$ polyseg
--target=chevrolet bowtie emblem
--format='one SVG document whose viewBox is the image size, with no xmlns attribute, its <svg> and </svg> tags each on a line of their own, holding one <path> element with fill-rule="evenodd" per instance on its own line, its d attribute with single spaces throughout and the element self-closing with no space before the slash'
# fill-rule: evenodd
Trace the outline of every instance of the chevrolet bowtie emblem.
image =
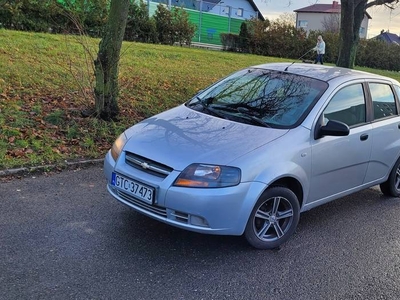
<svg viewBox="0 0 400 300">
<path fill-rule="evenodd" d="M 143 162 L 140 164 L 143 169 L 148 169 L 150 167 L 149 164 L 145 163 L 147 162 Z"/>
</svg>

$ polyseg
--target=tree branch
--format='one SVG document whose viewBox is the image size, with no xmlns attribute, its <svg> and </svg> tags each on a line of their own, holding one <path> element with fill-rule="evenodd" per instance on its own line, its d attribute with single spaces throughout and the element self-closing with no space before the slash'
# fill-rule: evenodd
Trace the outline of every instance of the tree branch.
<svg viewBox="0 0 400 300">
<path fill-rule="evenodd" d="M 385 5 L 387 7 L 391 9 L 393 9 L 395 8 L 394 5 L 395 4 L 399 3 L 399 0 L 375 0 L 366 4 L 365 9 L 367 9 L 373 6 Z M 393 5 L 388 5 L 391 4 Z"/>
</svg>

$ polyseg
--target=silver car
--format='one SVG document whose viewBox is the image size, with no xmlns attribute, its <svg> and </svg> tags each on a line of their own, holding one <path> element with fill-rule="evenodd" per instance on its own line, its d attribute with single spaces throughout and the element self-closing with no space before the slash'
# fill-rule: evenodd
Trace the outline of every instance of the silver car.
<svg viewBox="0 0 400 300">
<path fill-rule="evenodd" d="M 392 79 L 363 72 L 340 68 L 307 64 L 278 63 L 261 65 L 241 70 L 221 80 L 202 91 L 184 104 L 144 120 L 128 129 L 119 136 L 105 157 L 104 166 L 108 191 L 114 198 L 141 213 L 162 222 L 184 229 L 207 234 L 230 235 L 243 235 L 252 246 L 261 249 L 276 248 L 289 239 L 298 225 L 300 213 L 338 198 L 378 184 L 385 195 L 400 196 L 400 83 Z"/>
</svg>

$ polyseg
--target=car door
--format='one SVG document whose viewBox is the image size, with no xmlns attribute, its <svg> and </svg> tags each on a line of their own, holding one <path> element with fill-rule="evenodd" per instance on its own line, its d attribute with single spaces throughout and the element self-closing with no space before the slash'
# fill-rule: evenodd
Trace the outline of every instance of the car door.
<svg viewBox="0 0 400 300">
<path fill-rule="evenodd" d="M 371 136 L 373 141 L 372 148 L 371 157 L 366 176 L 365 183 L 370 183 L 375 181 L 379 181 L 388 174 L 399 156 L 400 148 L 400 118 L 398 114 L 398 105 L 395 92 L 396 88 L 385 82 L 369 82 L 367 86 L 372 104 L 372 110 L 371 114 L 372 126 Z"/>
<path fill-rule="evenodd" d="M 367 169 L 371 152 L 372 140 L 370 136 L 372 127 L 366 120 L 366 94 L 363 82 L 358 82 L 340 88 L 331 98 L 319 118 L 319 122 L 316 126 L 324 125 L 330 120 L 340 121 L 347 124 L 350 129 L 349 136 L 326 136 L 316 139 L 312 142 L 312 166 L 309 197 L 308 202 L 328 200 L 339 196 L 363 184 Z"/>
</svg>

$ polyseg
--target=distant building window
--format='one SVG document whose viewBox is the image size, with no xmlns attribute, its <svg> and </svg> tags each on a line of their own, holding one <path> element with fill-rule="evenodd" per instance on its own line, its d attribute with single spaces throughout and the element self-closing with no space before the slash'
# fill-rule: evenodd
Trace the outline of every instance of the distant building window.
<svg viewBox="0 0 400 300">
<path fill-rule="evenodd" d="M 359 32 L 359 34 L 364 34 L 365 32 L 365 28 L 364 27 L 360 27 Z"/>
<path fill-rule="evenodd" d="M 243 9 L 242 8 L 238 8 L 237 10 L 237 14 L 236 12 L 237 16 L 242 17 L 243 15 Z"/>
<path fill-rule="evenodd" d="M 308 25 L 308 21 L 304 20 L 300 20 L 298 23 L 298 26 L 302 28 L 306 28 Z"/>
</svg>

